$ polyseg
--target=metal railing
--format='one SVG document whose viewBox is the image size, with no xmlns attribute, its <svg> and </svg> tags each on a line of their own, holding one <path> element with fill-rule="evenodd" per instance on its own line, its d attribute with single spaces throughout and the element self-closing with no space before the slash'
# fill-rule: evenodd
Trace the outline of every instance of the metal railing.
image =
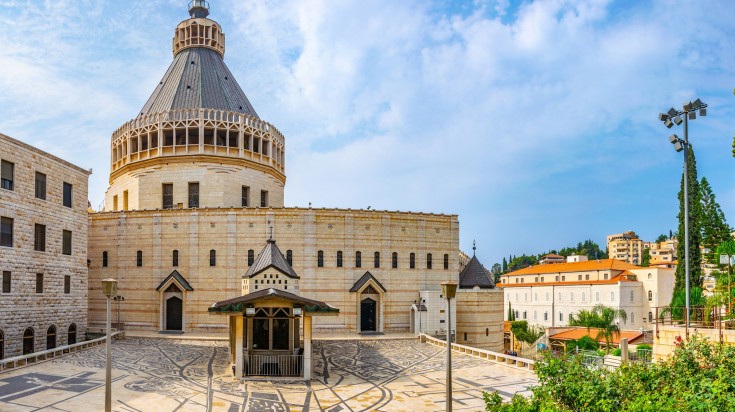
<svg viewBox="0 0 735 412">
<path fill-rule="evenodd" d="M 723 342 L 723 336 L 722 329 L 735 329 L 735 319 L 731 319 L 723 315 L 721 307 L 698 307 L 690 307 L 690 321 L 688 326 L 686 323 L 686 307 L 655 307 L 655 319 L 654 317 L 656 338 L 659 338 L 659 327 L 665 325 L 670 325 L 684 328 L 686 337 L 688 340 L 691 329 L 714 329 L 718 331 L 719 341 Z"/>
<path fill-rule="evenodd" d="M 55 348 L 23 355 L 0 359 L 0 372 L 26 366 L 58 357 L 73 352 L 105 343 L 106 337 L 102 337 L 96 339 L 84 341 L 69 345 L 60 346 Z M 112 332 L 112 338 L 114 339 L 121 333 L 124 337 L 124 332 Z"/>
<path fill-rule="evenodd" d="M 303 375 L 303 355 L 247 355 L 247 363 L 244 372 L 244 376 L 268 376 L 291 377 L 298 377 Z"/>
</svg>

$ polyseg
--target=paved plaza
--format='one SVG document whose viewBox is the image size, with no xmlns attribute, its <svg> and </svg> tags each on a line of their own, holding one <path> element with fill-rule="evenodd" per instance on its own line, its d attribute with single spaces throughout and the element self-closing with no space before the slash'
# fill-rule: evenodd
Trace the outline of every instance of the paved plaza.
<svg viewBox="0 0 735 412">
<path fill-rule="evenodd" d="M 315 380 L 309 383 L 276 381 L 236 382 L 229 367 L 228 349 L 225 342 L 164 339 L 128 338 L 113 343 L 113 410 L 123 412 L 146 411 L 363 411 L 427 411 L 444 410 L 444 350 L 415 340 L 348 340 L 315 342 Z M 0 411 L 95 411 L 104 409 L 104 379 L 105 353 L 103 345 L 39 364 L 0 374 Z M 483 390 L 495 390 L 507 398 L 537 382 L 533 373 L 459 354 L 453 354 L 454 410 L 480 411 L 484 409 L 481 395 Z"/>
</svg>

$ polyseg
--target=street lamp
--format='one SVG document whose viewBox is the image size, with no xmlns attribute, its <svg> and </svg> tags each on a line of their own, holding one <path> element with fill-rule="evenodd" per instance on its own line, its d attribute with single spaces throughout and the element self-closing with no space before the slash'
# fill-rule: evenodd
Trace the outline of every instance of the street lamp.
<svg viewBox="0 0 735 412">
<path fill-rule="evenodd" d="M 451 281 L 441 282 L 442 296 L 447 299 L 447 330 L 446 337 L 447 349 L 446 382 L 446 412 L 452 412 L 452 385 L 451 362 L 451 350 L 452 352 L 451 344 L 451 306 L 450 299 L 455 298 L 457 287 L 457 283 Z"/>
<path fill-rule="evenodd" d="M 679 138 L 676 134 L 672 134 L 669 138 L 670 143 L 674 144 L 674 149 L 678 152 L 684 151 L 684 178 L 683 182 L 684 194 L 684 218 L 685 240 L 685 285 L 686 327 L 688 331 L 690 323 L 690 267 L 689 244 L 689 216 L 688 193 L 688 151 L 690 144 L 688 138 L 688 119 L 694 120 L 698 110 L 700 116 L 706 116 L 706 111 L 707 105 L 698 98 L 693 102 L 690 102 L 683 105 L 683 110 L 677 110 L 673 107 L 666 113 L 660 113 L 659 118 L 667 128 L 671 128 L 674 124 L 679 125 L 684 122 L 683 139 Z"/>
<path fill-rule="evenodd" d="M 731 286 L 732 264 L 732 259 L 735 258 L 735 255 L 721 254 L 720 257 L 720 264 L 728 264 L 728 315 L 730 315 L 732 311 L 732 301 Z"/>
<path fill-rule="evenodd" d="M 105 412 L 111 412 L 111 328 L 110 324 L 111 312 L 111 298 L 117 295 L 117 280 L 109 278 L 102 280 L 103 290 L 104 293 L 107 298 L 106 315 L 106 373 L 105 396 Z"/>
<path fill-rule="evenodd" d="M 121 330 L 120 321 L 120 305 L 122 301 L 126 301 L 124 297 L 120 295 L 113 296 L 113 300 L 117 302 L 117 330 Z"/>
</svg>

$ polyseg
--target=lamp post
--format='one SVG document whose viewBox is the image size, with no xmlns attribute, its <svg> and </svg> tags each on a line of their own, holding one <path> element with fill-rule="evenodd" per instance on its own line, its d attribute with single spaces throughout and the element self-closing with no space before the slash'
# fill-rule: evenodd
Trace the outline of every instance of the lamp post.
<svg viewBox="0 0 735 412">
<path fill-rule="evenodd" d="M 728 301 L 728 315 L 730 315 L 732 311 L 732 301 L 731 286 L 732 264 L 732 259 L 735 258 L 735 255 L 721 254 L 720 257 L 720 264 L 728 263 Z"/>
<path fill-rule="evenodd" d="M 688 153 L 690 144 L 688 138 L 688 119 L 696 120 L 696 112 L 699 111 L 700 116 L 706 116 L 706 108 L 709 107 L 698 98 L 694 102 L 690 102 L 683 105 L 683 110 L 677 110 L 673 107 L 666 113 L 660 113 L 659 118 L 667 128 L 671 128 L 674 124 L 679 125 L 684 122 L 683 139 L 679 138 L 676 134 L 672 134 L 669 138 L 670 143 L 674 144 L 674 149 L 678 152 L 684 151 L 684 177 L 683 181 L 684 201 L 684 218 L 685 240 L 685 295 L 686 317 L 686 327 L 688 331 L 690 323 L 690 269 L 689 236 L 689 223 L 688 182 L 689 178 L 688 169 Z"/>
<path fill-rule="evenodd" d="M 111 298 L 117 295 L 117 280 L 109 278 L 102 280 L 103 290 L 104 293 L 107 298 L 106 313 L 106 372 L 105 395 L 105 412 L 111 412 L 111 327 L 110 323 L 111 313 Z"/>
<path fill-rule="evenodd" d="M 421 316 L 422 308 L 426 301 L 422 298 L 420 296 L 418 300 L 414 300 L 414 304 L 416 305 L 416 310 L 418 311 L 419 317 L 419 329 L 418 333 L 421 334 L 422 332 L 422 314 Z"/>
<path fill-rule="evenodd" d="M 120 295 L 113 296 L 113 300 L 117 302 L 117 330 L 121 330 L 120 321 L 120 305 L 122 301 L 126 301 L 124 297 Z"/>
<path fill-rule="evenodd" d="M 446 412 L 452 412 L 452 384 L 451 361 L 451 350 L 452 352 L 451 344 L 451 299 L 456 297 L 457 283 L 451 281 L 441 282 L 442 296 L 447 299 L 447 321 L 448 319 L 446 338 L 447 348 L 446 383 Z"/>
</svg>

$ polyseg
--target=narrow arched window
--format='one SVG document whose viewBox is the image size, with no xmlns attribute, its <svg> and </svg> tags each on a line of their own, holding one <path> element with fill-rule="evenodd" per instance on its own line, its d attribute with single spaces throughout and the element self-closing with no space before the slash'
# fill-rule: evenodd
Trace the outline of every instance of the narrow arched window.
<svg viewBox="0 0 735 412">
<path fill-rule="evenodd" d="M 427 255 L 427 261 L 426 265 L 427 269 L 432 269 L 432 254 L 430 253 L 428 254 Z"/>
<path fill-rule="evenodd" d="M 653 294 L 651 290 L 649 290 L 648 293 L 648 300 L 649 302 L 653 300 Z"/>
<path fill-rule="evenodd" d="M 142 251 L 138 250 L 136 254 L 136 264 L 139 268 L 140 267 L 143 265 L 143 256 Z"/>
<path fill-rule="evenodd" d="M 293 261 L 292 250 L 287 250 L 286 257 L 287 263 L 291 266 L 293 266 Z"/>
<path fill-rule="evenodd" d="M 374 254 L 374 266 L 375 268 L 379 268 L 380 266 L 380 253 L 376 251 Z"/>
<path fill-rule="evenodd" d="M 415 269 L 415 253 L 411 252 L 413 253 L 410 253 L 409 261 L 409 265 L 410 269 Z"/>
<path fill-rule="evenodd" d="M 29 327 L 25 329 L 23 336 L 23 355 L 30 354 L 34 352 L 34 338 L 35 336 L 33 328 Z"/>
<path fill-rule="evenodd" d="M 4 334 L 2 330 L 0 330 L 0 359 L 2 359 L 5 357 L 4 354 Z"/>
<path fill-rule="evenodd" d="M 356 252 L 355 261 L 355 267 L 357 268 L 361 268 L 361 252 L 359 251 Z"/>
<path fill-rule="evenodd" d="M 343 252 L 341 251 L 337 251 L 336 264 L 337 267 L 343 267 Z"/>
<path fill-rule="evenodd" d="M 397 252 L 393 252 L 392 255 L 392 268 L 394 268 L 394 269 L 398 267 L 398 256 Z"/>
<path fill-rule="evenodd" d="M 68 345 L 75 344 L 76 342 L 76 335 L 77 329 L 75 324 L 71 324 L 68 329 L 68 336 L 67 343 Z"/>
<path fill-rule="evenodd" d="M 47 330 L 47 340 L 46 349 L 54 349 L 56 346 L 56 327 L 52 324 Z"/>
<path fill-rule="evenodd" d="M 317 262 L 317 266 L 319 267 L 323 267 L 324 265 L 324 252 L 321 250 L 319 250 L 318 253 Z"/>
<path fill-rule="evenodd" d="M 252 266 L 254 262 L 254 251 L 255 250 L 251 249 L 247 251 L 248 266 Z"/>
<path fill-rule="evenodd" d="M 108 253 L 107 251 L 103 251 L 102 260 L 102 266 L 104 267 L 108 267 Z"/>
<path fill-rule="evenodd" d="M 210 254 L 209 258 L 210 262 L 209 261 L 210 266 L 216 266 L 216 250 L 212 249 L 211 251 L 210 249 Z"/>
<path fill-rule="evenodd" d="M 177 250 L 173 250 L 172 257 L 172 266 L 177 267 L 179 264 L 179 251 Z"/>
<path fill-rule="evenodd" d="M 444 270 L 448 270 L 449 268 L 449 256 L 448 254 L 444 254 L 443 258 L 443 262 Z"/>
</svg>

